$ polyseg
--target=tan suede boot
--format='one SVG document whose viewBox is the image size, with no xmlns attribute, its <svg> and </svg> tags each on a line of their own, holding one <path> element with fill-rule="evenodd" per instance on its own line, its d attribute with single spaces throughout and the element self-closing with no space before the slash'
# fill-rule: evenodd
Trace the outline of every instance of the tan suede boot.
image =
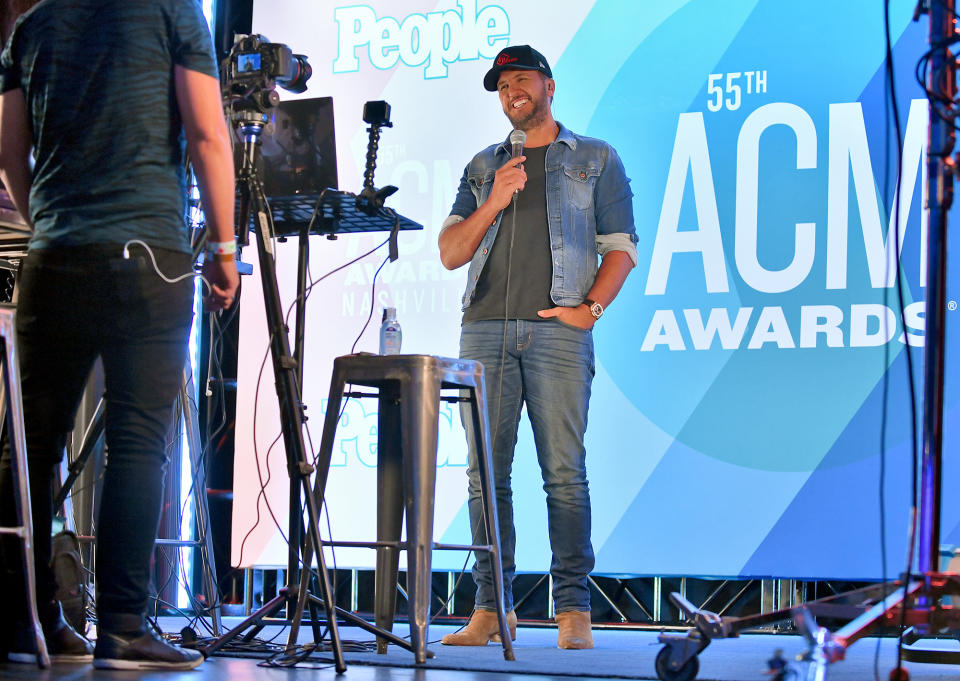
<svg viewBox="0 0 960 681">
<path fill-rule="evenodd" d="M 562 649 L 592 649 L 594 645 L 591 629 L 591 613 L 587 611 L 565 611 L 557 614 L 555 618 L 558 625 L 558 647 Z"/>
<path fill-rule="evenodd" d="M 460 631 L 445 635 L 440 642 L 445 645 L 462 646 L 485 646 L 489 642 L 501 642 L 497 612 L 482 610 L 475 610 L 468 624 Z M 516 639 L 517 616 L 512 610 L 507 613 L 507 623 L 512 641 Z"/>
</svg>

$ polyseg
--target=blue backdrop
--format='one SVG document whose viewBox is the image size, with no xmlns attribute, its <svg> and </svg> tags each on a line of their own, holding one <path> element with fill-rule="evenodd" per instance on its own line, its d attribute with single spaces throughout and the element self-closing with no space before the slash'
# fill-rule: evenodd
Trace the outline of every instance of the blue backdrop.
<svg viewBox="0 0 960 681">
<path fill-rule="evenodd" d="M 402 260 L 383 269 L 373 306 L 396 305 L 405 334 L 404 351 L 456 355 L 463 273 L 440 270 L 435 240 L 464 165 L 477 150 L 506 136 L 510 125 L 480 81 L 494 54 L 506 44 L 531 43 L 550 59 L 557 84 L 554 115 L 572 130 L 608 140 L 618 149 L 632 181 L 640 264 L 596 329 L 597 369 L 587 440 L 598 573 L 864 578 L 896 574 L 904 564 L 910 481 L 910 426 L 906 355 L 913 354 L 919 391 L 924 339 L 924 196 L 927 107 L 913 69 L 926 47 L 927 22 L 911 23 L 912 0 L 893 2 L 892 22 L 903 161 L 898 169 L 896 132 L 885 113 L 883 14 L 879 3 L 684 0 L 555 2 L 549 17 L 529 3 L 440 0 L 436 2 L 299 3 L 270 1 L 255 5 L 254 29 L 309 55 L 315 71 L 307 96 L 334 96 L 341 188 L 359 189 L 366 135 L 359 113 L 363 101 L 384 98 L 393 105 L 395 129 L 384 132 L 376 183 L 401 187 L 392 205 L 427 228 L 401 241 Z M 245 290 L 240 391 L 237 482 L 234 563 L 285 563 L 276 528 L 258 527 L 241 559 L 236 547 L 253 524 L 259 483 L 250 470 L 269 468 L 263 453 L 278 432 L 268 399 L 253 400 L 266 338 L 255 292 Z M 311 349 L 304 394 L 322 409 L 332 357 L 348 352 L 371 308 L 372 260 L 324 283 L 322 302 L 311 301 Z M 373 405 L 351 404 L 345 417 L 328 502 L 337 539 L 371 537 L 376 414 Z M 528 428 L 519 437 L 515 475 L 520 569 L 545 572 L 549 564 L 543 495 Z M 459 419 L 447 411 L 442 423 L 436 539 L 467 542 L 464 455 Z M 960 510 L 950 492 L 956 487 L 955 275 L 950 271 L 943 540 L 960 544 Z M 902 176 L 899 222 L 907 325 L 900 325 L 893 276 L 894 185 Z M 373 236 L 317 246 L 313 268 L 324 271 L 377 242 Z M 882 531 L 878 512 L 883 378 L 888 380 L 886 524 Z M 343 553 L 341 563 L 372 565 L 372 555 Z M 439 567 L 460 568 L 464 557 L 437 555 Z M 376 350 L 375 328 L 362 335 L 358 349 Z M 888 565 L 880 565 L 880 531 L 888 540 Z M 282 456 L 271 464 L 283 478 Z"/>
</svg>

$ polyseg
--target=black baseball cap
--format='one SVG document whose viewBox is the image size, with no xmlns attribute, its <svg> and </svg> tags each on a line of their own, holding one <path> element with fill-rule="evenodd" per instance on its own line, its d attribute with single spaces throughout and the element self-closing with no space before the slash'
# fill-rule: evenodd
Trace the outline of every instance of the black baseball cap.
<svg viewBox="0 0 960 681">
<path fill-rule="evenodd" d="M 498 53 L 490 70 L 486 73 L 483 83 L 486 90 L 492 92 L 496 91 L 500 73 L 506 70 L 533 70 L 541 72 L 548 78 L 552 78 L 552 71 L 545 57 L 539 52 L 528 45 L 518 45 L 505 48 Z"/>
</svg>

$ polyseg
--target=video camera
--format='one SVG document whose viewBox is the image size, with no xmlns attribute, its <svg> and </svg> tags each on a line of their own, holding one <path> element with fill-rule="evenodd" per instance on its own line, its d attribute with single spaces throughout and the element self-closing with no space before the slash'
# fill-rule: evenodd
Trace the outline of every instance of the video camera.
<svg viewBox="0 0 960 681">
<path fill-rule="evenodd" d="M 312 70 L 305 55 L 294 54 L 288 46 L 280 43 L 271 43 L 263 35 L 249 35 L 237 35 L 229 56 L 227 79 L 224 89 L 232 96 L 251 99 L 254 106 L 262 111 L 276 105 L 278 98 L 274 92 L 276 85 L 296 94 L 307 90 L 306 81 L 312 76 Z"/>
</svg>

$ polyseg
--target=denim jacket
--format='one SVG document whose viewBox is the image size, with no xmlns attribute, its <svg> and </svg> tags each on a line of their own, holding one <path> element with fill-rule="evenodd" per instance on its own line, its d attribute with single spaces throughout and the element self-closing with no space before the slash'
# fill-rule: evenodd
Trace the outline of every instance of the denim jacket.
<svg viewBox="0 0 960 681">
<path fill-rule="evenodd" d="M 555 305 L 568 307 L 580 304 L 592 286 L 598 269 L 598 257 L 612 250 L 626 251 L 636 266 L 636 237 L 632 206 L 632 195 L 622 162 L 614 149 L 604 141 L 575 134 L 559 123 L 559 134 L 546 153 L 546 195 L 548 226 L 553 257 L 553 271 L 550 295 Z M 496 172 L 512 156 L 509 139 L 479 152 L 465 168 L 451 213 L 442 225 L 445 229 L 469 217 L 489 196 Z M 462 302 L 464 311 L 473 299 L 476 285 L 497 234 L 503 213 L 501 211 L 482 239 L 469 265 L 467 284 Z"/>
</svg>

